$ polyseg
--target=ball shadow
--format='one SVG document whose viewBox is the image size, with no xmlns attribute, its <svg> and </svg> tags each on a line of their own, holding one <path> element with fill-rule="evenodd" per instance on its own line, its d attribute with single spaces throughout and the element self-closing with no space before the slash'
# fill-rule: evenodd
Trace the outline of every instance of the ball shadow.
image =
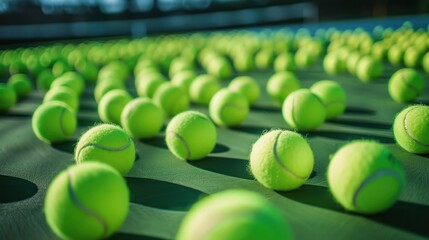
<svg viewBox="0 0 429 240">
<path fill-rule="evenodd" d="M 90 101 L 82 101 L 79 106 L 80 111 L 81 110 L 92 111 L 97 111 L 98 106 L 96 102 Z"/>
<path fill-rule="evenodd" d="M 84 116 L 78 116 L 77 118 L 78 122 L 78 126 L 83 127 L 88 127 L 93 126 L 100 122 L 101 122 L 101 120 L 97 118 L 90 117 Z"/>
<path fill-rule="evenodd" d="M 332 131 L 325 131 L 319 130 L 320 131 L 314 131 L 305 133 L 307 137 L 311 138 L 318 137 L 322 137 L 344 141 L 356 140 L 369 139 L 373 139 L 378 141 L 381 143 L 391 144 L 395 143 L 395 142 L 394 138 L 381 136 L 357 133 L 344 132 Z"/>
<path fill-rule="evenodd" d="M 329 188 L 323 186 L 307 185 L 303 185 L 302 187 L 296 190 L 287 192 L 276 192 L 279 194 L 290 199 L 306 204 L 342 213 L 350 214 L 362 217 L 369 220 L 417 234 L 422 236 L 429 237 L 429 228 L 427 228 L 427 223 L 429 220 L 429 206 L 401 201 L 399 201 L 389 209 L 381 213 L 373 215 L 363 215 L 346 211 L 338 204 L 337 204 L 329 191 Z"/>
<path fill-rule="evenodd" d="M 281 112 L 281 108 L 280 107 L 272 106 L 267 106 L 257 105 L 253 105 L 255 106 L 251 106 L 250 109 L 254 111 L 262 112 L 266 112 L 279 113 Z"/>
<path fill-rule="evenodd" d="M 165 136 L 155 136 L 155 137 L 148 139 L 138 140 L 141 142 L 148 145 L 159 148 L 164 149 L 168 149 L 168 147 L 165 140 Z M 212 153 L 222 153 L 227 152 L 231 149 L 225 145 L 217 143 Z"/>
<path fill-rule="evenodd" d="M 77 140 L 75 139 L 69 139 L 69 140 L 59 143 L 54 143 L 50 145 L 53 147 L 53 148 L 62 152 L 73 154 L 74 154 L 74 150 L 76 143 L 77 145 Z"/>
<path fill-rule="evenodd" d="M 211 156 L 207 157 L 197 161 L 188 161 L 189 164 L 195 167 L 220 174 L 239 178 L 252 180 L 255 178 L 251 174 L 248 169 L 248 161 L 243 159 L 225 157 Z"/>
<path fill-rule="evenodd" d="M 345 114 L 360 114 L 371 115 L 375 115 L 376 113 L 376 111 L 366 108 L 351 106 L 347 106 L 345 110 Z"/>
<path fill-rule="evenodd" d="M 383 129 L 388 130 L 392 128 L 392 125 L 390 124 L 381 123 L 377 122 L 361 120 L 343 119 L 331 119 L 333 120 L 328 120 L 329 123 L 332 123 L 336 124 L 349 126 L 356 127 L 368 128 L 375 129 Z"/>
<path fill-rule="evenodd" d="M 247 126 L 241 125 L 243 126 L 237 126 L 229 129 L 236 131 L 252 134 L 257 135 L 261 135 L 263 132 L 268 131 L 272 128 L 270 128 L 257 126 Z"/>
<path fill-rule="evenodd" d="M 10 176 L 0 175 L 0 189 L 2 189 L 2 193 L 0 195 L 0 203 L 8 203 L 15 202 L 27 199 L 33 196 L 37 193 L 38 189 L 37 185 L 27 180 L 21 178 Z"/>
<path fill-rule="evenodd" d="M 31 118 L 33 113 L 32 112 L 28 113 L 22 112 L 14 112 L 8 111 L 10 112 L 4 112 L 0 111 L 0 117 L 11 118 Z"/>
<path fill-rule="evenodd" d="M 132 240 L 162 240 L 162 238 L 159 238 L 148 236 L 136 234 L 124 233 L 117 232 L 109 238 L 107 239 L 112 240 L 125 240 L 123 239 Z"/>
<path fill-rule="evenodd" d="M 127 184 L 130 190 L 130 201 L 142 205 L 161 209 L 183 211 L 188 211 L 193 204 L 206 195 L 206 194 L 197 190 L 177 184 L 156 180 L 144 178 L 126 177 Z"/>
</svg>

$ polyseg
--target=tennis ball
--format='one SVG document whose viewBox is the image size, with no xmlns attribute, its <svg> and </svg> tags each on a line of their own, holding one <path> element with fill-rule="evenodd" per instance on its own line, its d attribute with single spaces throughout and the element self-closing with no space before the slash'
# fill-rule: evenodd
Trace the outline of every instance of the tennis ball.
<svg viewBox="0 0 429 240">
<path fill-rule="evenodd" d="M 58 77 L 67 72 L 72 70 L 71 66 L 65 61 L 63 60 L 59 60 L 55 62 L 52 67 L 52 72 L 55 77 Z"/>
<path fill-rule="evenodd" d="M 163 76 L 159 73 L 152 73 L 147 75 L 141 76 L 137 79 L 136 80 L 136 88 L 137 92 L 140 97 L 147 97 L 152 98 L 156 91 L 161 85 L 167 81 L 164 76 Z"/>
<path fill-rule="evenodd" d="M 32 83 L 28 76 L 24 74 L 14 74 L 9 78 L 8 83 L 15 91 L 18 98 L 22 98 L 28 96 L 31 91 L 32 91 L 33 87 Z"/>
<path fill-rule="evenodd" d="M 37 75 L 36 84 L 37 82 L 37 87 L 42 90 L 45 91 L 49 90 L 51 85 L 55 78 L 51 72 L 51 70 L 50 69 L 46 69 L 42 71 Z"/>
<path fill-rule="evenodd" d="M 94 91 L 94 97 L 97 103 L 99 103 L 102 97 L 107 93 L 112 90 L 117 90 L 119 89 L 124 90 L 126 89 L 123 83 L 117 80 L 113 81 L 104 81 L 97 83 L 95 88 Z"/>
<path fill-rule="evenodd" d="M 297 77 L 291 72 L 280 72 L 273 74 L 269 79 L 267 83 L 267 92 L 273 99 L 276 103 L 280 104 L 284 103 L 283 102 L 290 93 L 300 88 L 301 86 L 299 81 Z"/>
<path fill-rule="evenodd" d="M 290 53 L 283 53 L 279 55 L 278 55 L 275 60 L 274 63 L 274 70 L 277 72 L 287 71 L 291 71 L 291 72 L 296 70 L 296 66 L 294 56 Z"/>
<path fill-rule="evenodd" d="M 154 102 L 160 106 L 164 111 L 167 116 L 171 117 L 175 115 L 188 109 L 189 107 L 189 99 L 185 91 L 181 88 L 170 83 L 171 82 L 166 82 L 159 87 L 156 91 L 153 97 Z"/>
<path fill-rule="evenodd" d="M 220 79 L 225 79 L 229 77 L 232 73 L 232 67 L 230 63 L 223 57 L 217 57 L 209 61 L 207 68 L 207 71 L 209 74 L 214 76 Z"/>
<path fill-rule="evenodd" d="M 189 90 L 191 85 L 193 81 L 196 77 L 196 73 L 193 71 L 186 70 L 188 71 L 183 71 L 176 73 L 172 79 L 171 78 L 171 83 L 174 85 L 182 87 L 189 96 Z"/>
<path fill-rule="evenodd" d="M 57 101 L 50 101 L 42 104 L 37 108 L 33 114 L 32 119 L 32 127 L 33 131 L 38 139 L 49 144 L 52 143 L 62 142 L 69 139 L 76 131 L 77 123 L 77 118 L 75 113 L 69 106 L 64 103 Z"/>
<path fill-rule="evenodd" d="M 75 91 L 77 95 L 81 95 L 83 91 L 85 86 L 85 82 L 81 75 L 75 72 L 66 72 L 52 82 L 51 87 L 61 86 L 65 86 L 70 88 L 74 91 Z"/>
<path fill-rule="evenodd" d="M 396 159 L 390 152 L 388 148 L 374 141 L 364 140 L 359 140 L 347 144 L 340 148 L 333 156 L 328 166 L 327 175 L 329 187 L 335 199 L 346 209 L 350 211 L 366 214 L 374 214 L 386 210 L 394 204 L 399 196 L 405 184 L 405 175 L 404 171 Z"/>
<path fill-rule="evenodd" d="M 423 154 L 429 153 L 429 107 L 422 105 L 415 105 L 407 108 L 403 110 L 399 113 L 395 119 L 393 127 L 394 135 L 396 140 L 399 145 L 407 151 L 412 153 Z"/>
<path fill-rule="evenodd" d="M 393 65 L 398 66 L 403 63 L 403 59 L 404 53 L 403 47 L 398 44 L 395 44 L 389 48 L 387 55 L 389 62 Z"/>
<path fill-rule="evenodd" d="M 177 158 L 184 160 L 198 160 L 203 158 L 213 151 L 216 144 L 217 137 L 216 128 L 212 121 L 203 114 L 195 111 L 186 111 L 175 116 L 168 125 L 166 131 L 166 142 L 169 149 Z"/>
<path fill-rule="evenodd" d="M 135 146 L 133 141 L 127 133 L 121 127 L 111 124 L 101 124 L 91 128 L 81 136 L 76 146 L 74 154 L 75 160 L 78 164 L 90 161 L 103 162 L 113 167 L 123 175 L 125 175 L 129 172 L 133 165 L 135 160 Z"/>
<path fill-rule="evenodd" d="M 51 88 L 45 95 L 43 101 L 44 103 L 54 101 L 58 101 L 62 102 L 66 104 L 67 104 L 76 114 L 79 108 L 79 99 L 75 92 L 69 88 L 61 86 L 56 86 L 58 87 Z"/>
<path fill-rule="evenodd" d="M 356 71 L 358 62 L 359 62 L 362 57 L 362 55 L 358 52 L 351 52 L 348 56 L 346 60 L 346 67 L 349 73 L 353 75 L 356 75 Z"/>
<path fill-rule="evenodd" d="M 246 98 L 241 93 L 235 92 L 228 89 L 222 89 L 215 94 L 211 101 L 209 105 L 209 110 L 210 116 L 217 125 L 224 127 L 228 127 L 237 126 L 241 124 L 245 120 L 249 113 L 249 104 Z"/>
<path fill-rule="evenodd" d="M 298 188 L 303 185 L 313 171 L 314 163 L 314 157 L 311 149 L 305 138 L 295 132 L 284 130 L 273 130 L 261 136 L 253 145 L 250 155 L 250 169 L 256 180 L 266 187 L 275 190 L 287 191 Z"/>
<path fill-rule="evenodd" d="M 102 239 L 107 238 L 115 232 L 123 223 L 128 213 L 129 203 L 129 190 L 123 177 L 113 168 L 105 164 L 92 162 L 78 165 L 71 166 L 59 173 L 52 181 L 49 185 L 45 198 L 44 205 L 44 211 L 47 223 L 54 232 L 62 239 Z"/>
<path fill-rule="evenodd" d="M 17 97 L 14 89 L 10 86 L 6 84 L 2 83 L 0 83 L 0 112 L 7 111 L 11 109 L 11 108 L 15 106 L 17 99 Z"/>
<path fill-rule="evenodd" d="M 178 73 L 185 70 L 194 71 L 194 67 L 192 63 L 185 59 L 180 57 L 175 59 L 171 62 L 169 69 L 169 77 L 172 78 Z"/>
<path fill-rule="evenodd" d="M 260 89 L 258 84 L 254 78 L 247 76 L 241 76 L 234 78 L 230 83 L 228 87 L 228 88 L 233 91 L 238 92 L 244 95 L 250 105 L 254 104 L 260 97 Z"/>
<path fill-rule="evenodd" d="M 215 94 L 215 93 L 221 89 L 221 86 L 218 80 L 214 77 L 210 75 L 201 75 L 197 77 L 196 77 L 192 83 L 191 84 L 190 89 L 190 93 L 189 91 L 191 101 L 198 104 L 205 105 L 209 105 L 210 101 Z"/>
<path fill-rule="evenodd" d="M 363 82 L 367 83 L 381 76 L 383 72 L 383 65 L 381 61 L 377 60 L 372 57 L 368 55 L 363 57 L 359 60 L 356 70 L 356 74 L 359 79 Z"/>
<path fill-rule="evenodd" d="M 409 68 L 405 68 L 397 71 L 393 74 L 389 81 L 388 85 L 388 89 L 389 93 L 393 100 L 400 103 L 414 100 L 419 97 L 422 93 L 424 89 L 425 84 L 423 78 L 416 70 Z"/>
<path fill-rule="evenodd" d="M 346 105 L 346 94 L 344 90 L 337 82 L 329 80 L 323 80 L 315 83 L 311 86 L 310 91 L 317 95 L 324 104 L 326 108 L 326 119 L 332 119 L 337 117 L 341 115 L 345 111 Z"/>
<path fill-rule="evenodd" d="M 98 113 L 100 118 L 103 122 L 108 123 L 120 124 L 121 120 L 121 114 L 126 104 L 130 102 L 132 99 L 131 95 L 127 91 L 118 89 L 119 90 L 112 90 L 105 94 L 101 99 L 98 105 Z"/>
<path fill-rule="evenodd" d="M 280 210 L 268 200 L 256 193 L 245 190 L 232 189 L 217 193 L 204 198 L 193 205 L 189 212 L 182 221 L 176 236 L 177 240 L 221 239 L 226 240 L 268 239 L 282 239 L 287 240 L 292 238 L 291 228 Z"/>
<path fill-rule="evenodd" d="M 256 54 L 255 59 L 255 64 L 258 69 L 264 70 L 269 68 L 272 66 L 274 59 L 274 54 L 272 50 L 268 49 L 262 49 Z"/>
<path fill-rule="evenodd" d="M 239 72 L 246 72 L 250 71 L 254 69 L 255 64 L 253 56 L 250 55 L 252 54 L 246 53 L 241 53 L 234 57 L 233 61 L 235 69 Z"/>
<path fill-rule="evenodd" d="M 380 41 L 373 44 L 371 50 L 371 56 L 378 60 L 383 61 L 385 59 L 387 51 L 387 49 L 384 43 Z"/>
<path fill-rule="evenodd" d="M 332 52 L 327 54 L 324 59 L 323 61 L 323 65 L 324 69 L 328 74 L 333 75 L 338 74 L 344 71 L 345 69 L 345 64 L 343 60 L 339 51 L 339 50 Z"/>
<path fill-rule="evenodd" d="M 291 93 L 286 99 L 283 104 L 282 109 L 282 114 L 285 120 L 289 126 L 296 130 L 301 131 L 309 131 L 314 129 L 318 127 L 324 123 L 327 113 L 326 107 L 323 102 L 318 96 L 307 89 L 300 89 Z"/>
<path fill-rule="evenodd" d="M 164 112 L 161 107 L 155 104 L 151 99 L 144 97 L 140 98 L 137 98 L 129 102 L 125 107 L 122 112 L 121 117 L 121 125 L 127 133 L 135 138 L 140 139 L 147 139 L 156 136 L 160 131 L 164 121 L 165 117 Z"/>
<path fill-rule="evenodd" d="M 422 66 L 422 61 L 424 52 L 421 51 L 415 47 L 411 47 L 407 49 L 404 54 L 404 65 L 410 68 L 417 68 Z"/>
</svg>

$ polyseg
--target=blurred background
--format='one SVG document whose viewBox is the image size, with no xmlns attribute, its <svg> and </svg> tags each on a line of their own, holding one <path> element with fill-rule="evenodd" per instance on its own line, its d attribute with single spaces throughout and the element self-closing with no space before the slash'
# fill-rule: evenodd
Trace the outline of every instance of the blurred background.
<svg viewBox="0 0 429 240">
<path fill-rule="evenodd" d="M 187 32 L 207 30 L 265 26 L 281 26 L 293 24 L 313 24 L 346 19 L 384 18 L 388 17 L 418 15 L 424 15 L 429 13 L 429 0 L 352 0 L 348 1 L 340 0 L 308 0 L 304 1 L 294 0 L 0 0 L 0 43 L 4 45 L 31 42 L 49 41 L 63 39 L 100 38 L 120 36 L 140 37 L 147 35 L 178 32 Z"/>
</svg>

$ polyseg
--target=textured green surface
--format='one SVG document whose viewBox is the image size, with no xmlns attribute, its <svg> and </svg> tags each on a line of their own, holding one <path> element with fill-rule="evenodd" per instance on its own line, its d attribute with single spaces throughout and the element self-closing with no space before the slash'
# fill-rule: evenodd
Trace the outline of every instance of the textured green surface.
<svg viewBox="0 0 429 240">
<path fill-rule="evenodd" d="M 387 66 L 383 77 L 369 84 L 365 84 L 347 74 L 332 77 L 325 74 L 320 62 L 308 69 L 298 71 L 297 75 L 303 87 L 308 87 L 317 80 L 328 79 L 338 80 L 348 95 L 347 109 L 344 115 L 323 125 L 313 132 L 306 134 L 315 155 L 315 169 L 307 183 L 299 189 L 291 192 L 276 192 L 265 188 L 254 180 L 248 172 L 247 160 L 252 145 L 263 131 L 273 128 L 288 128 L 280 112 L 263 90 L 261 100 L 251 109 L 250 114 L 241 127 L 233 129 L 218 128 L 218 141 L 214 152 L 201 161 L 187 162 L 175 158 L 168 150 L 164 142 L 164 131 L 154 139 L 136 142 L 138 158 L 127 176 L 132 202 L 129 214 L 124 224 L 113 239 L 172 239 L 182 219 L 192 204 L 205 195 L 231 188 L 241 188 L 259 192 L 283 209 L 297 239 L 416 239 L 429 237 L 429 173 L 429 156 L 408 153 L 395 144 L 391 127 L 395 115 L 408 104 L 396 104 L 388 95 L 387 82 L 394 69 Z M 96 102 L 93 98 L 93 88 L 89 87 L 83 92 L 78 120 L 78 130 L 69 142 L 50 146 L 36 139 L 31 129 L 31 114 L 43 99 L 43 92 L 32 92 L 28 98 L 19 102 L 10 113 L 0 115 L 0 239 L 56 239 L 45 221 L 42 208 L 47 186 L 54 176 L 73 163 L 73 149 L 79 136 L 98 121 Z M 364 216 L 348 213 L 336 204 L 328 191 L 325 174 L 330 155 L 348 140 L 363 138 L 376 139 L 383 143 L 396 155 L 406 171 L 407 183 L 398 203 L 385 213 L 372 216 Z M 251 73 L 264 89 L 266 81 L 273 72 Z M 418 101 L 429 104 L 429 91 L 427 87 Z M 193 109 L 208 113 L 207 107 L 194 105 Z M 133 81 L 128 80 L 129 88 L 132 89 Z M 135 90 L 130 90 L 135 97 Z M 428 76 L 424 75 L 427 82 Z"/>
</svg>

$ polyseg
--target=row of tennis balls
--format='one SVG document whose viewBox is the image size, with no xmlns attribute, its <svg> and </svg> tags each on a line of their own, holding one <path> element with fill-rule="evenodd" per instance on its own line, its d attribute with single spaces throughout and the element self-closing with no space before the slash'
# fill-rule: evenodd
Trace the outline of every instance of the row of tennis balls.
<svg viewBox="0 0 429 240">
<path fill-rule="evenodd" d="M 13 74 L 8 80 L 7 84 L 0 83 L 0 112 L 9 110 L 15 106 L 18 100 L 27 97 L 33 89 L 32 83 L 26 74 Z"/>
<path fill-rule="evenodd" d="M 102 124 L 91 129 L 83 135 L 76 146 L 75 157 L 80 165 L 68 169 L 59 174 L 50 184 L 45 201 L 45 210 L 47 221 L 56 234 L 65 238 L 94 238 L 107 237 L 119 228 L 128 213 L 129 192 L 124 181 L 116 171 L 102 164 L 90 164 L 85 162 L 99 161 L 109 164 L 125 175 L 124 162 L 128 159 L 134 159 L 135 149 L 131 139 L 123 130 L 114 125 Z M 362 140 L 349 143 L 338 150 L 333 156 L 328 167 L 328 184 L 335 199 L 347 210 L 366 214 L 380 212 L 394 204 L 405 184 L 404 171 L 395 158 L 386 147 L 373 141 Z M 266 187 L 277 190 L 290 190 L 298 188 L 307 180 L 313 170 L 314 158 L 311 148 L 305 139 L 299 134 L 291 131 L 273 130 L 261 136 L 252 147 L 250 158 L 250 169 L 257 180 Z M 256 233 L 248 224 L 252 223 L 265 228 L 265 223 L 256 222 L 251 218 L 244 222 L 240 218 L 242 214 L 275 209 L 267 201 L 261 200 L 268 205 L 243 204 L 234 215 L 223 212 L 243 202 L 238 194 L 258 199 L 247 193 L 238 191 L 225 193 L 223 199 L 214 195 L 203 200 L 195 205 L 182 223 L 178 233 L 178 239 L 191 239 L 207 236 L 222 236 L 226 239 L 233 239 L 243 234 L 250 236 Z M 177 157 L 188 160 L 201 158 L 211 152 L 216 142 L 216 132 L 213 123 L 201 113 L 190 111 L 177 115 L 167 127 L 166 141 L 169 148 Z M 279 236 L 290 237 L 290 230 L 286 225 L 281 228 L 273 227 L 269 236 L 277 237 Z M 277 208 L 267 216 L 273 219 L 282 223 L 286 222 Z M 218 220 L 204 228 L 206 221 L 213 218 Z M 111 207 L 100 206 L 100 199 Z M 208 141 L 199 141 L 203 135 Z M 236 196 L 237 200 L 227 197 L 228 195 Z M 222 226 L 226 227 L 231 231 L 224 231 Z M 216 208 L 220 211 L 211 211 Z"/>
</svg>

